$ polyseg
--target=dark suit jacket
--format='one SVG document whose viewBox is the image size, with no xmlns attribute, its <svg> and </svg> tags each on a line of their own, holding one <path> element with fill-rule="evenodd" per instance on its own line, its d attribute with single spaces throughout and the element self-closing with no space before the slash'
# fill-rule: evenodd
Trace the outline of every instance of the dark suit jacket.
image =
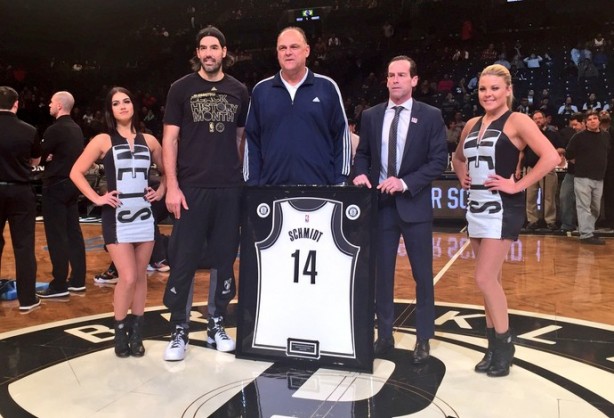
<svg viewBox="0 0 614 418">
<path fill-rule="evenodd" d="M 443 173 L 447 164 L 447 149 L 445 125 L 440 110 L 434 107 L 414 100 L 410 117 L 410 124 L 401 163 L 399 168 L 398 177 L 407 184 L 408 190 L 402 193 L 395 194 L 396 206 L 402 220 L 406 222 L 421 222 L 432 221 L 433 217 L 431 189 L 431 183 Z M 374 188 L 378 184 L 382 157 L 381 152 L 383 120 L 387 102 L 368 109 L 363 112 L 361 120 L 360 141 L 355 158 L 356 175 L 366 174 Z"/>
</svg>

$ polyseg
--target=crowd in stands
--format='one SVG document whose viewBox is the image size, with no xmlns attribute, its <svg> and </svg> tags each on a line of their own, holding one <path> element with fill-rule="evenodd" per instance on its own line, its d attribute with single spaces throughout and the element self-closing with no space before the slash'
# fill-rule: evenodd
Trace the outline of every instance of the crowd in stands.
<svg viewBox="0 0 614 418">
<path fill-rule="evenodd" d="M 599 109 L 614 110 L 614 100 L 610 84 L 614 71 L 610 63 L 613 54 L 614 27 L 604 18 L 600 25 L 593 25 L 582 16 L 575 16 L 587 25 L 572 31 L 562 11 L 558 23 L 551 14 L 541 20 L 536 17 L 544 12 L 533 3 L 514 9 L 513 17 L 496 27 L 488 27 L 485 16 L 504 12 L 502 7 L 488 10 L 482 5 L 462 6 L 450 1 L 421 1 L 366 0 L 304 1 L 280 0 L 268 2 L 253 0 L 210 1 L 205 4 L 186 0 L 171 4 L 167 2 L 135 2 L 134 10 L 110 26 L 100 14 L 94 15 L 111 29 L 97 34 L 98 39 L 84 40 L 84 46 L 71 52 L 51 44 L 38 56 L 25 58 L 16 47 L 0 55 L 0 83 L 16 87 L 21 93 L 20 117 L 43 130 L 51 122 L 47 106 L 51 92 L 63 87 L 74 91 L 77 99 L 74 117 L 82 124 L 87 136 L 95 134 L 102 128 L 100 111 L 104 92 L 112 85 L 128 85 L 140 98 L 145 126 L 160 138 L 164 98 L 170 82 L 188 70 L 188 61 L 193 50 L 193 35 L 202 26 L 211 23 L 221 27 L 229 37 L 229 72 L 251 89 L 257 81 L 277 71 L 273 48 L 278 27 L 296 24 L 288 10 L 310 6 L 322 19 L 302 25 L 311 39 L 310 69 L 334 78 L 342 90 L 348 117 L 357 121 L 359 132 L 361 111 L 386 98 L 384 67 L 389 58 L 400 53 L 411 55 L 417 61 L 420 81 L 414 96 L 441 109 L 447 123 L 465 121 L 480 112 L 476 87 L 480 69 L 495 62 L 505 65 L 513 75 L 516 110 L 527 113 L 540 109 L 545 111 L 555 126 L 563 126 L 576 110 Z M 548 1 L 535 2 L 545 8 Z M 574 16 L 575 10 L 568 10 L 568 16 Z"/>
</svg>

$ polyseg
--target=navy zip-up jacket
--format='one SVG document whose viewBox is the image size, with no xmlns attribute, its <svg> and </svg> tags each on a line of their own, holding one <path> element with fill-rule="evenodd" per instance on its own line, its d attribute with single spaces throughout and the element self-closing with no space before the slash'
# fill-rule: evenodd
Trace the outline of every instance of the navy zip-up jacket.
<svg viewBox="0 0 614 418">
<path fill-rule="evenodd" d="M 281 78 L 280 71 L 274 76 L 260 81 L 253 90 L 246 122 L 246 141 L 244 163 L 244 178 L 248 185 L 333 185 L 345 182 L 350 171 L 351 159 L 351 144 L 348 126 L 341 95 L 337 84 L 331 79 L 308 70 L 307 78 L 298 89 L 293 101 Z"/>
</svg>

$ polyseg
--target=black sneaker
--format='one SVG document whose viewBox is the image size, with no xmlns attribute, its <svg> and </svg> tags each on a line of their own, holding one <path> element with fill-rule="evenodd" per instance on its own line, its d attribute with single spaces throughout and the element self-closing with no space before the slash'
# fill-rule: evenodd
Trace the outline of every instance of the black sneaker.
<svg viewBox="0 0 614 418">
<path fill-rule="evenodd" d="M 49 286 L 44 290 L 36 292 L 37 296 L 44 299 L 47 298 L 56 298 L 69 296 L 71 294 L 66 290 L 58 290 L 54 289 Z"/>
<path fill-rule="evenodd" d="M 538 222 L 531 222 L 526 225 L 526 229 L 529 230 L 534 231 L 538 229 L 539 227 L 539 226 Z"/>
<path fill-rule="evenodd" d="M 41 305 L 41 300 L 38 298 L 35 299 L 37 300 L 33 303 L 29 305 L 20 305 L 19 307 L 19 311 L 22 313 L 27 313 L 33 310 Z"/>
<path fill-rule="evenodd" d="M 85 291 L 86 290 L 86 286 L 85 285 L 77 286 L 73 285 L 69 285 L 67 289 L 69 292 L 80 293 Z"/>
<path fill-rule="evenodd" d="M 582 238 L 580 239 L 580 243 L 592 245 L 605 245 L 605 240 L 595 236 L 593 236 L 586 238 Z"/>
<path fill-rule="evenodd" d="M 103 284 L 116 284 L 119 280 L 117 271 L 111 268 L 107 270 L 107 271 L 95 276 L 94 278 L 94 282 L 96 283 Z"/>
</svg>

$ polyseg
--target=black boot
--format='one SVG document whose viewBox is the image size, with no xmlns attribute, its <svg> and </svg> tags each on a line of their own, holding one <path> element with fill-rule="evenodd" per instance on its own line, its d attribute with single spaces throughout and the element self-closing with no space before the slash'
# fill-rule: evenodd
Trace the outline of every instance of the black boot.
<svg viewBox="0 0 614 418">
<path fill-rule="evenodd" d="M 509 330 L 503 334 L 495 333 L 495 343 L 492 361 L 487 373 L 488 376 L 493 377 L 501 377 L 509 375 L 509 369 L 512 364 L 515 350 L 510 332 Z"/>
<path fill-rule="evenodd" d="M 128 330 L 126 318 L 122 320 L 115 320 L 114 328 L 115 332 L 114 338 L 115 352 L 116 356 L 123 358 L 130 356 L 130 351 L 128 341 Z"/>
<path fill-rule="evenodd" d="M 486 352 L 484 356 L 480 362 L 475 366 L 474 370 L 479 373 L 486 373 L 490 367 L 492 362 L 494 346 L 495 344 L 495 333 L 494 328 L 486 328 L 486 335 L 488 343 L 488 347 Z"/>
<path fill-rule="evenodd" d="M 145 354 L 145 349 L 143 345 L 142 339 L 143 315 L 139 316 L 132 315 L 132 320 L 130 324 L 129 337 L 130 355 L 137 357 L 141 357 Z"/>
</svg>

